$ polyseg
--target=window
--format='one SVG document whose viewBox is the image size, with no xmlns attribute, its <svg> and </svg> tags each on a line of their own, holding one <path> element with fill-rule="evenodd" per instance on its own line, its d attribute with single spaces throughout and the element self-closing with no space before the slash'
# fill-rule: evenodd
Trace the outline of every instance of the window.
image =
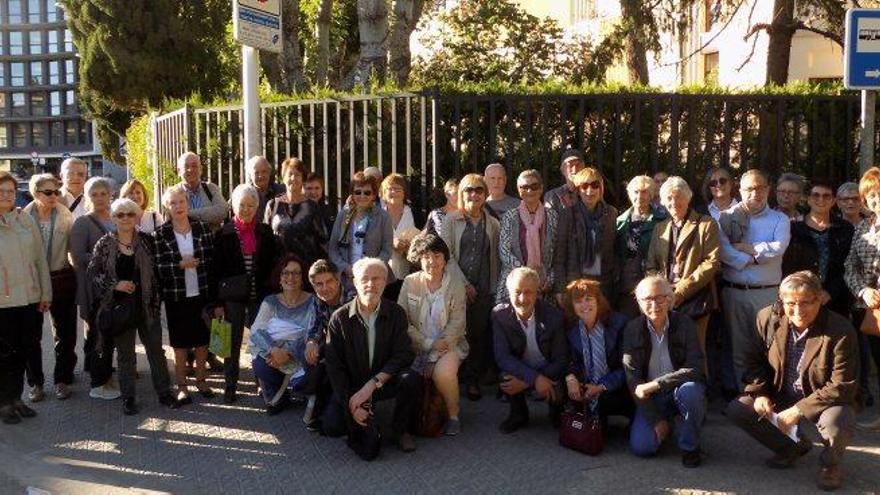
<svg viewBox="0 0 880 495">
<path fill-rule="evenodd" d="M 70 84 L 74 84 L 76 80 L 76 75 L 74 61 L 71 59 L 65 61 L 65 83 Z"/>
<path fill-rule="evenodd" d="M 77 112 L 75 97 L 75 90 L 68 90 L 65 95 L 65 99 L 66 113 L 69 114 L 76 114 Z"/>
<path fill-rule="evenodd" d="M 30 85 L 40 85 L 44 84 L 43 73 L 43 69 L 42 62 L 38 61 L 30 62 Z"/>
<path fill-rule="evenodd" d="M 65 29 L 64 33 L 65 51 L 69 52 L 73 52 L 74 48 L 71 31 L 69 29 Z"/>
<path fill-rule="evenodd" d="M 8 22 L 11 24 L 21 24 L 23 21 L 22 9 L 21 0 L 8 0 Z"/>
<path fill-rule="evenodd" d="M 61 99 L 61 93 L 56 91 L 50 93 L 50 115 L 54 116 L 58 116 L 62 114 Z"/>
<path fill-rule="evenodd" d="M 719 52 L 704 54 L 704 84 L 711 85 L 718 85 L 719 57 Z"/>
<path fill-rule="evenodd" d="M 32 124 L 32 132 L 31 136 L 32 140 L 32 146 L 37 147 L 46 147 L 48 143 L 47 139 L 46 128 L 46 123 L 40 122 L 36 122 Z"/>
<path fill-rule="evenodd" d="M 4 86 L 6 85 L 5 78 L 5 66 L 6 65 L 1 62 L 0 63 L 0 86 Z"/>
<path fill-rule="evenodd" d="M 10 76 L 11 74 L 10 83 L 11 86 L 24 86 L 25 82 L 24 75 L 24 64 L 20 62 L 11 62 L 10 65 Z"/>
<path fill-rule="evenodd" d="M 56 2 L 50 0 L 48 4 L 47 17 L 47 22 L 55 22 L 63 20 L 63 10 L 61 6 Z"/>
<path fill-rule="evenodd" d="M 39 54 L 43 53 L 42 40 L 41 31 L 30 31 L 29 36 L 30 54 Z"/>
<path fill-rule="evenodd" d="M 27 124 L 21 123 L 12 123 L 13 147 L 18 148 L 25 148 L 27 145 Z"/>
<path fill-rule="evenodd" d="M 596 14 L 596 4 L 595 0 L 571 0 L 571 20 L 572 24 L 595 18 Z"/>
<path fill-rule="evenodd" d="M 65 144 L 76 144 L 77 132 L 77 122 L 73 120 L 64 122 L 65 128 Z"/>
<path fill-rule="evenodd" d="M 60 84 L 60 61 L 49 61 L 49 84 Z"/>
<path fill-rule="evenodd" d="M 60 49 L 59 44 L 59 32 L 54 30 L 48 31 L 47 35 L 48 43 L 48 53 L 58 53 Z"/>
<path fill-rule="evenodd" d="M 22 116 L 27 116 L 27 111 L 25 95 L 24 93 L 12 93 L 11 98 L 12 107 L 11 111 L 11 115 L 15 117 Z"/>
<path fill-rule="evenodd" d="M 51 146 L 64 146 L 64 122 L 51 122 Z"/>
<path fill-rule="evenodd" d="M 0 117 L 4 117 L 7 116 L 7 110 L 6 106 L 7 98 L 7 94 L 5 93 L 0 93 Z M 0 124 L 0 127 L 2 127 L 2 124 Z"/>
<path fill-rule="evenodd" d="M 9 33 L 9 51 L 10 55 L 23 55 L 23 33 L 21 32 L 14 31 Z"/>
<path fill-rule="evenodd" d="M 0 124 L 0 148 L 4 148 L 8 147 L 7 130 L 7 129 L 6 125 Z"/>
<path fill-rule="evenodd" d="M 46 97 L 45 93 L 39 92 L 35 92 L 30 94 L 31 116 L 47 116 L 46 101 Z"/>
<path fill-rule="evenodd" d="M 28 17 L 29 23 L 41 23 L 41 4 L 44 3 L 40 0 L 28 0 Z"/>
<path fill-rule="evenodd" d="M 91 140 L 90 127 L 87 123 L 81 122 L 79 126 L 79 144 L 90 144 Z"/>
</svg>

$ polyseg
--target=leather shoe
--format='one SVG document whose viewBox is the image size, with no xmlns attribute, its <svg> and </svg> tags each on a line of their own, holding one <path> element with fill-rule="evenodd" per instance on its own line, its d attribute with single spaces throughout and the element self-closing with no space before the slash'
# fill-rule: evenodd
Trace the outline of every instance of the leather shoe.
<svg viewBox="0 0 880 495">
<path fill-rule="evenodd" d="M 414 439 L 412 435 L 408 433 L 404 433 L 400 435 L 398 441 L 398 445 L 401 451 L 408 453 L 416 450 L 416 445 Z"/>
<path fill-rule="evenodd" d="M 139 408 L 135 402 L 135 400 L 133 397 L 123 398 L 123 413 L 129 416 L 138 414 Z"/>
<path fill-rule="evenodd" d="M 227 404 L 231 404 L 237 401 L 237 393 L 235 387 L 226 387 L 224 393 L 223 398 L 223 402 Z"/>
<path fill-rule="evenodd" d="M 164 406 L 170 409 L 178 409 L 182 406 L 173 395 L 169 391 L 167 393 L 160 395 L 158 399 L 159 403 Z"/>
<path fill-rule="evenodd" d="M 55 387 L 55 396 L 57 400 L 65 400 L 69 398 L 71 394 L 70 386 L 64 383 L 58 383 Z"/>
<path fill-rule="evenodd" d="M 841 486 L 841 475 L 839 466 L 836 465 L 832 466 L 823 466 L 820 470 L 819 477 L 817 483 L 818 488 L 822 490 L 829 491 L 835 490 Z"/>
<path fill-rule="evenodd" d="M 766 461 L 767 466 L 774 469 L 784 469 L 792 467 L 797 459 L 807 454 L 812 449 L 812 442 L 802 437 L 797 444 L 792 448 L 782 453 L 778 453 Z"/>
<path fill-rule="evenodd" d="M 18 414 L 15 409 L 12 405 L 7 405 L 0 408 L 0 419 L 1 417 L 4 424 L 17 424 L 21 422 L 21 418 Z"/>
<path fill-rule="evenodd" d="M 480 389 L 478 385 L 474 384 L 469 384 L 466 388 L 466 395 L 469 400 L 474 401 L 478 401 L 482 398 L 482 394 Z"/>
<path fill-rule="evenodd" d="M 39 402 L 45 400 L 45 394 L 44 389 L 42 385 L 36 385 L 31 388 L 28 394 L 29 401 L 33 403 Z"/>
<path fill-rule="evenodd" d="M 695 468 L 700 466 L 701 462 L 701 455 L 699 449 L 694 451 L 687 451 L 683 452 L 682 457 L 682 466 L 689 468 Z"/>
<path fill-rule="evenodd" d="M 16 412 L 20 417 L 25 418 L 32 418 L 37 416 L 37 412 L 29 407 L 19 400 L 15 400 L 17 401 L 13 401 L 13 406 Z"/>
<path fill-rule="evenodd" d="M 527 425 L 528 425 L 529 419 L 518 416 L 511 415 L 500 424 L 499 429 L 502 433 L 506 434 L 510 434 Z"/>
</svg>

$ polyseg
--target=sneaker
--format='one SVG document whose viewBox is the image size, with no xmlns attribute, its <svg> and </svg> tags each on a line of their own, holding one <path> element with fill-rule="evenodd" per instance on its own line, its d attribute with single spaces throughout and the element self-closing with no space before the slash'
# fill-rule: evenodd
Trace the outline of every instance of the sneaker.
<svg viewBox="0 0 880 495">
<path fill-rule="evenodd" d="M 69 385 L 62 383 L 60 383 L 55 385 L 55 396 L 57 400 L 64 400 L 68 399 L 71 395 L 71 391 Z"/>
<path fill-rule="evenodd" d="M 454 436 L 458 435 L 461 431 L 461 425 L 460 420 L 456 418 L 454 419 L 450 418 L 447 422 L 444 430 L 444 434 L 448 436 Z"/>
<path fill-rule="evenodd" d="M 414 439 L 412 435 L 408 433 L 404 433 L 399 436 L 398 442 L 398 446 L 401 451 L 408 453 L 412 452 L 416 450 L 416 445 Z"/>
<path fill-rule="evenodd" d="M 867 422 L 860 422 L 857 424 L 859 428 L 869 430 L 880 430 L 880 416 L 874 420 Z"/>
<path fill-rule="evenodd" d="M 33 403 L 39 402 L 45 400 L 45 394 L 44 389 L 42 385 L 36 385 L 31 388 L 28 394 L 29 401 Z"/>
<path fill-rule="evenodd" d="M 107 384 L 100 386 L 91 388 L 89 395 L 90 397 L 95 399 L 112 400 L 118 399 L 121 395 L 120 391 Z"/>
<path fill-rule="evenodd" d="M 682 457 L 682 466 L 689 468 L 695 468 L 700 466 L 701 462 L 701 455 L 699 450 L 694 451 L 689 451 L 683 452 Z"/>
</svg>

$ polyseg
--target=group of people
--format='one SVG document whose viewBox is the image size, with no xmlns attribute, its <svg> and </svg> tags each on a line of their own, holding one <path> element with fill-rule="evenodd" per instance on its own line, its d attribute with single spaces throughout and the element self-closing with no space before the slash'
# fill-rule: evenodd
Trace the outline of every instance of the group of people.
<svg viewBox="0 0 880 495">
<path fill-rule="evenodd" d="M 306 426 L 330 436 L 347 436 L 349 447 L 366 460 L 379 454 L 374 402 L 395 398 L 392 427 L 400 449 L 412 452 L 426 387 L 435 387 L 446 408 L 445 434 L 461 433 L 460 394 L 476 402 L 490 384 L 510 406 L 499 430 L 509 434 L 529 424 L 529 398 L 547 401 L 551 423 L 557 426 L 566 407 L 590 412 L 607 428 L 609 415 L 628 417 L 630 449 L 638 456 L 652 456 L 674 431 L 684 467 L 697 467 L 702 461 L 700 437 L 708 390 L 729 401 L 726 416 L 773 452 L 769 467 L 788 468 L 813 445 L 797 429 L 799 422 L 815 422 L 825 444 L 817 485 L 828 490 L 841 486 L 840 459 L 854 430 L 856 407 L 874 402 L 868 391 L 869 359 L 880 364 L 880 341 L 862 321 L 880 307 L 880 169 L 870 169 L 859 182 L 840 185 L 785 174 L 776 181 L 776 208 L 769 206 L 771 180 L 762 170 L 746 170 L 738 179 L 739 200 L 731 172 L 720 168 L 708 170 L 697 202 L 687 181 L 680 177 L 636 175 L 625 187 L 631 205 L 622 212 L 605 201 L 606 182 L 598 169 L 587 167 L 579 150 L 568 149 L 559 164 L 565 183 L 549 191 L 537 170 L 524 170 L 515 180 L 519 198 L 508 196 L 506 169 L 499 163 L 444 184 L 446 204 L 428 213 L 423 229 L 408 202 L 406 177 L 371 167 L 354 175 L 338 213 L 323 197 L 323 181 L 295 157 L 283 161 L 278 175 L 263 156 L 247 161 L 247 182 L 234 188 L 228 203 L 217 186 L 203 180 L 199 155 L 185 152 L 177 162 L 181 182 L 163 191 L 161 214 L 150 210 L 146 187 L 133 179 L 120 188 L 118 200 L 105 178 L 86 179 L 85 164 L 73 157 L 61 165 L 61 180 L 47 174 L 31 177 L 32 203 L 20 211 L 14 207 L 15 179 L 0 172 L 0 368 L 0 419 L 10 425 L 37 413 L 21 401 L 25 378 L 31 403 L 46 397 L 39 344 L 44 313 L 50 312 L 55 334 L 55 397 L 69 398 L 76 364 L 77 313 L 86 328 L 84 354 L 94 399 L 122 399 L 124 414 L 137 414 L 135 336 L 143 343 L 159 403 L 175 409 L 192 401 L 188 374 L 194 374 L 195 392 L 208 400 L 216 394 L 206 383 L 210 319 L 225 319 L 231 328 L 231 351 L 224 361 L 224 402 L 236 402 L 241 348 L 247 327 L 253 369 L 269 414 L 281 413 L 295 395 L 307 398 Z M 163 326 L 174 351 L 174 385 L 162 349 Z"/>
</svg>

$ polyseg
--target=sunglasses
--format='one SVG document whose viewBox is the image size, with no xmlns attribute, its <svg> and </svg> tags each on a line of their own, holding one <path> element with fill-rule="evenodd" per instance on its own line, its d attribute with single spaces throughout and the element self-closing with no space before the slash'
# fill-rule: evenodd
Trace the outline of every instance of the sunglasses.
<svg viewBox="0 0 880 495">
<path fill-rule="evenodd" d="M 463 190 L 465 194 L 475 193 L 482 194 L 486 191 L 485 190 L 484 188 L 480 186 L 474 186 L 472 187 L 465 187 Z"/>
<path fill-rule="evenodd" d="M 726 185 L 729 181 L 727 178 L 719 178 L 717 179 L 713 179 L 708 182 L 709 187 L 718 187 Z"/>
<path fill-rule="evenodd" d="M 61 195 L 60 190 L 55 189 L 57 190 L 45 189 L 47 190 L 40 190 L 36 191 L 46 196 L 59 196 Z"/>
<path fill-rule="evenodd" d="M 132 218 L 132 219 L 137 217 L 137 214 L 134 212 L 121 212 L 114 215 L 115 218 L 120 219 L 128 218 Z"/>
<path fill-rule="evenodd" d="M 518 185 L 518 189 L 525 191 L 537 191 L 541 190 L 542 186 L 540 183 L 534 182 L 536 183 L 522 184 Z"/>
<path fill-rule="evenodd" d="M 370 190 L 357 190 L 357 189 L 353 191 L 352 195 L 355 196 L 372 196 L 374 191 Z"/>
<path fill-rule="evenodd" d="M 585 191 L 592 188 L 597 190 L 601 188 L 602 184 L 603 183 L 599 180 L 594 180 L 596 181 L 586 182 L 578 186 L 578 187 L 581 191 Z"/>
</svg>

